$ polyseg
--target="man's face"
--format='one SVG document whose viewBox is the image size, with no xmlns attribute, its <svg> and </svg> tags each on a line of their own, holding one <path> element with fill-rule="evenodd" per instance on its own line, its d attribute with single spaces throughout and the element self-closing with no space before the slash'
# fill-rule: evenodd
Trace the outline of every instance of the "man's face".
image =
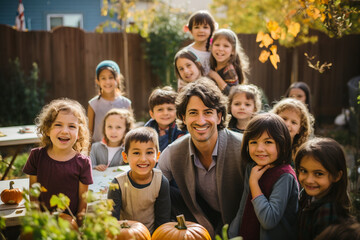
<svg viewBox="0 0 360 240">
<path fill-rule="evenodd" d="M 220 124 L 222 115 L 221 113 L 217 113 L 217 109 L 210 108 L 204 105 L 203 101 L 197 96 L 192 96 L 189 100 L 183 120 L 184 124 L 186 125 L 189 132 L 195 145 L 202 142 L 216 142 L 218 134 L 217 125 Z"/>
</svg>

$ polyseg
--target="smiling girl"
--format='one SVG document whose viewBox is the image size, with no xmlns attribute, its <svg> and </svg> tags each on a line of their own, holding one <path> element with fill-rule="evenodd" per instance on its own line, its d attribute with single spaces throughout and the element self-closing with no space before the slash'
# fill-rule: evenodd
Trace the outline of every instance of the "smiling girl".
<svg viewBox="0 0 360 240">
<path fill-rule="evenodd" d="M 242 47 L 238 39 L 236 34 L 232 31 L 228 29 L 219 29 L 213 34 L 213 38 L 211 46 L 210 68 L 215 71 L 209 73 L 209 76 L 214 80 L 225 95 L 229 95 L 230 89 L 231 87 L 248 81 L 249 67 L 249 60 Z"/>
<path fill-rule="evenodd" d="M 61 193 L 65 194 L 70 200 L 70 210 L 75 215 L 83 214 L 86 210 L 87 203 L 84 195 L 88 189 L 88 185 L 93 183 L 91 172 L 91 163 L 89 158 L 87 157 L 89 144 L 89 131 L 87 127 L 87 120 L 84 108 L 76 101 L 67 99 L 54 100 L 44 107 L 39 115 L 36 119 L 37 130 L 41 140 L 41 147 L 32 149 L 30 155 L 24 168 L 23 172 L 30 175 L 30 187 L 37 182 L 41 184 L 47 191 L 41 193 L 38 200 L 50 211 L 55 209 L 50 206 L 50 200 L 51 196 Z"/>
<path fill-rule="evenodd" d="M 300 194 L 299 227 L 299 232 L 298 239 L 303 240 L 308 240 L 313 239 L 325 229 L 329 224 L 339 223 L 344 219 L 349 218 L 351 205 L 348 190 L 348 179 L 345 155 L 340 144 L 334 140 L 327 138 L 314 138 L 301 146 L 296 155 L 295 161 L 296 171 L 300 183 L 303 188 Z"/>
<path fill-rule="evenodd" d="M 261 97 L 261 93 L 257 86 L 250 84 L 242 84 L 232 88 L 229 95 L 229 99 L 228 110 L 231 115 L 231 118 L 228 125 L 228 129 L 238 132 L 243 133 L 247 124 L 255 114 L 261 110 L 262 106 Z"/>
<path fill-rule="evenodd" d="M 178 81 L 178 92 L 188 83 L 192 82 L 198 79 L 202 76 L 204 75 L 204 70 L 202 66 L 199 58 L 195 53 L 190 50 L 186 49 L 183 49 L 178 52 L 177 53 L 174 58 L 174 62 L 175 72 L 178 78 L 182 80 L 183 81 Z"/>
<path fill-rule="evenodd" d="M 287 127 L 279 116 L 269 113 L 256 115 L 249 123 L 246 128 L 243 139 L 243 143 L 241 150 L 242 167 L 244 175 L 244 190 L 238 212 L 229 229 L 229 237 L 241 236 L 245 239 L 296 239 L 296 220 L 298 205 L 298 193 L 299 189 L 295 173 L 290 165 L 291 159 L 291 142 L 289 133 Z"/>
</svg>

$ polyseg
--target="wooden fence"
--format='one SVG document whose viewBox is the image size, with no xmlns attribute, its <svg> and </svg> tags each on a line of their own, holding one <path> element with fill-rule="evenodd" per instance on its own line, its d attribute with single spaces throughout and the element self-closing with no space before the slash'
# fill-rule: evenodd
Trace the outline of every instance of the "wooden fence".
<svg viewBox="0 0 360 240">
<path fill-rule="evenodd" d="M 108 59 L 115 60 L 123 71 L 124 67 L 123 51 L 122 47 L 123 37 L 122 33 L 95 33 L 85 32 L 77 28 L 61 27 L 51 32 L 41 31 L 19 32 L 8 26 L 0 25 L 0 74 L 5 70 L 9 60 L 18 57 L 25 72 L 29 72 L 34 61 L 39 67 L 41 80 L 46 81 L 48 88 L 47 101 L 60 97 L 67 97 L 76 99 L 87 108 L 87 101 L 97 93 L 95 85 L 95 67 L 101 60 Z M 312 98 L 313 110 L 318 120 L 332 118 L 341 112 L 341 108 L 348 105 L 348 92 L 347 83 L 351 78 L 360 74 L 360 35 L 346 36 L 340 39 L 331 39 L 321 33 L 315 32 L 319 37 L 319 41 L 314 44 L 307 44 L 297 48 L 298 80 L 308 83 L 312 91 Z M 250 60 L 251 72 L 250 82 L 260 86 L 264 91 L 270 103 L 275 100 L 279 100 L 291 83 L 292 64 L 294 60 L 294 49 L 287 49 L 279 46 L 280 64 L 276 71 L 269 62 L 262 64 L 257 60 L 261 50 L 255 40 L 256 36 L 252 34 L 238 34 L 239 38 Z M 129 76 L 125 76 L 127 80 L 126 92 L 132 101 L 137 119 L 145 120 L 148 116 L 147 100 L 151 90 L 160 84 L 158 79 L 152 73 L 150 65 L 144 58 L 144 52 L 141 46 L 145 40 L 136 34 L 128 34 L 129 48 Z M 308 67 L 304 55 L 305 51 L 321 63 L 330 61 L 333 65 L 331 69 L 322 74 Z"/>
</svg>

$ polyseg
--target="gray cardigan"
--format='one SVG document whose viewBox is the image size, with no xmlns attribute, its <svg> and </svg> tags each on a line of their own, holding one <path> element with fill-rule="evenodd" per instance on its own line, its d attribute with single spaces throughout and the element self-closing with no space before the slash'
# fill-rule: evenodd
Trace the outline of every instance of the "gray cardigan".
<svg viewBox="0 0 360 240">
<path fill-rule="evenodd" d="M 108 163 L 108 150 L 106 146 L 103 142 L 97 142 L 91 145 L 90 157 L 92 165 L 92 169 L 93 168 L 98 165 L 102 164 L 107 165 Z M 125 165 L 121 154 L 124 149 L 122 146 L 115 154 L 112 159 L 108 167 L 112 167 L 116 166 Z"/>
<path fill-rule="evenodd" d="M 218 138 L 218 153 L 216 165 L 216 179 L 217 189 L 219 196 L 220 211 L 223 224 L 230 223 L 235 216 L 239 206 L 243 190 L 243 182 L 241 178 L 240 161 L 241 163 L 240 151 L 242 139 L 242 134 L 225 129 L 219 131 Z M 215 234 L 214 228 L 203 212 L 196 200 L 195 169 L 194 162 L 190 155 L 189 151 L 192 146 L 191 135 L 187 134 L 167 147 L 160 156 L 158 166 L 162 171 L 166 178 L 170 181 L 174 179 L 178 186 L 182 196 L 188 208 L 196 219 L 198 223 L 205 227 L 209 232 L 214 240 Z"/>
</svg>

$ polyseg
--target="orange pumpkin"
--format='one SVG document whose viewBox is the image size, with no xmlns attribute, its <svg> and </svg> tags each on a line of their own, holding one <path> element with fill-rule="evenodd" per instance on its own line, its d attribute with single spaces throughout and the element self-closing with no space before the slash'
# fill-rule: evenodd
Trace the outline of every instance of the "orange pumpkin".
<svg viewBox="0 0 360 240">
<path fill-rule="evenodd" d="M 17 204 L 21 202 L 23 198 L 22 195 L 22 190 L 18 188 L 13 188 L 14 182 L 15 181 L 10 181 L 10 189 L 6 189 L 1 192 L 1 201 L 6 204 Z"/>
<path fill-rule="evenodd" d="M 151 240 L 151 235 L 149 231 L 145 225 L 139 222 L 135 221 L 126 220 L 123 220 L 119 221 L 120 231 L 120 235 L 119 233 L 116 237 L 117 240 Z"/>
<path fill-rule="evenodd" d="M 184 240 L 188 239 L 201 240 L 211 240 L 210 234 L 208 232 L 204 227 L 199 224 L 193 222 L 185 221 L 184 215 L 177 215 L 177 222 L 170 222 L 163 224 L 157 228 L 154 232 L 152 236 L 152 240 Z"/>
<path fill-rule="evenodd" d="M 60 213 L 58 216 L 63 219 L 68 221 L 70 223 L 71 229 L 78 231 L 78 225 L 74 218 L 72 217 L 68 214 L 64 213 Z"/>
</svg>

